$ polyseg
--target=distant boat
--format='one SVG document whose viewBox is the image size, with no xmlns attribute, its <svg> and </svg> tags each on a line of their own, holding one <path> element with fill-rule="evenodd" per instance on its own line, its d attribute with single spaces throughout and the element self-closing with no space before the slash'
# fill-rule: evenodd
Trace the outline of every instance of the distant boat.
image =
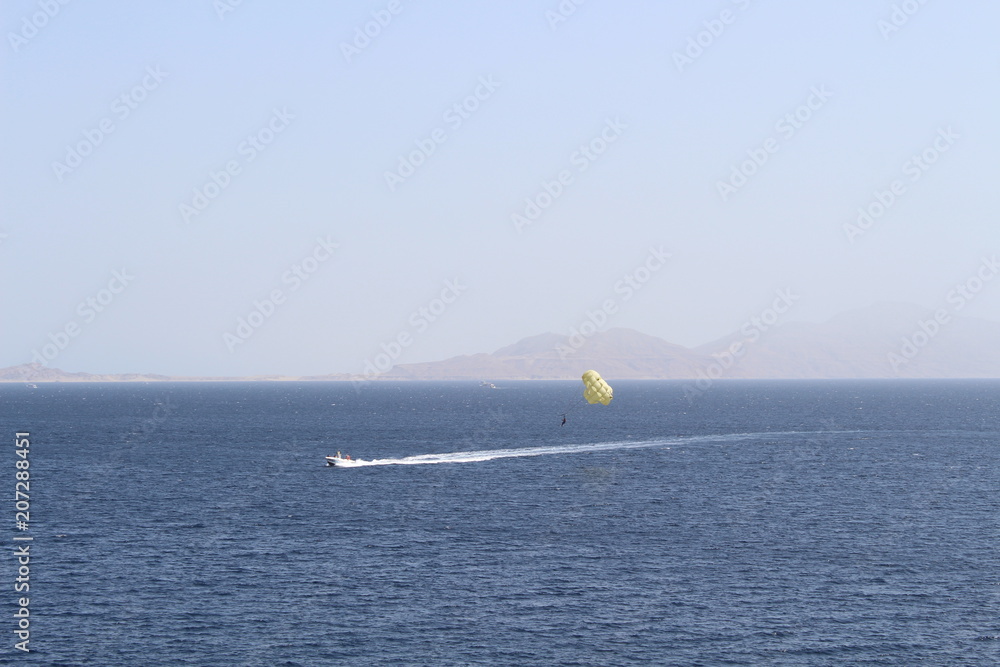
<svg viewBox="0 0 1000 667">
<path fill-rule="evenodd" d="M 341 456 L 339 451 L 336 456 L 326 456 L 325 458 L 328 466 L 347 467 L 356 467 L 368 462 L 357 459 L 353 459 L 348 456 Z"/>
<path fill-rule="evenodd" d="M 482 381 L 481 380 L 480 387 L 484 387 L 494 389 L 496 388 L 495 384 L 486 381 Z"/>
</svg>

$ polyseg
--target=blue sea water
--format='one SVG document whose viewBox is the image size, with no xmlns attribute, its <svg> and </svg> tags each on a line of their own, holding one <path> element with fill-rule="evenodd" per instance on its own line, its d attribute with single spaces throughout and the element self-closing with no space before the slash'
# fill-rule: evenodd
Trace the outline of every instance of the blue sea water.
<svg viewBox="0 0 1000 667">
<path fill-rule="evenodd" d="M 677 382 L 616 382 L 612 405 L 584 405 L 576 382 L 510 382 L 489 390 L 474 383 L 75 384 L 0 385 L 0 422 L 5 432 L 8 496 L 14 497 L 14 432 L 30 431 L 31 526 L 16 532 L 12 505 L 0 587 L 0 664 L 105 665 L 997 665 L 1000 654 L 1000 381 L 722 382 L 689 402 Z M 31 535 L 31 654 L 15 651 L 14 535 Z M 397 463 L 344 469 L 325 467 L 323 456 L 337 452 Z"/>
</svg>

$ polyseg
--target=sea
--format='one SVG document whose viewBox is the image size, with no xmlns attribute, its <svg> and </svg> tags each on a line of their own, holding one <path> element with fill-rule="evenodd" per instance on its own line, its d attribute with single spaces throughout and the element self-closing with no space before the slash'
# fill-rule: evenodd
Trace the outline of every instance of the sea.
<svg viewBox="0 0 1000 667">
<path fill-rule="evenodd" d="M 999 665 L 1000 656 L 1000 381 L 717 381 L 697 387 L 686 382 L 610 381 L 615 393 L 610 406 L 586 404 L 580 382 L 475 382 L 73 383 L 0 385 L 0 424 L 5 442 L 6 545 L 0 553 L 0 665 L 254 665 L 267 666 L 366 665 Z M 30 476 L 29 521 L 16 525 L 15 478 L 25 468 Z M 340 451 L 371 465 L 327 467 L 324 457 Z M 24 545 L 29 545 L 28 592 L 15 592 Z M 28 609 L 28 653 L 16 647 L 25 616 Z M 16 433 L 29 433 L 26 455 L 17 455 Z"/>
</svg>

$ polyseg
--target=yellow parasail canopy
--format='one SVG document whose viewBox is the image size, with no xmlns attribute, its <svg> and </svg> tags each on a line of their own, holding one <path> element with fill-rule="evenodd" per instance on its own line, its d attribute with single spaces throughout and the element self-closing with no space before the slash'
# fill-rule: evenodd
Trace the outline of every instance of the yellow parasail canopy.
<svg viewBox="0 0 1000 667">
<path fill-rule="evenodd" d="M 612 389 L 601 377 L 595 370 L 588 370 L 583 374 L 582 379 L 585 386 L 584 397 L 590 404 L 600 403 L 608 406 L 612 399 Z"/>
</svg>

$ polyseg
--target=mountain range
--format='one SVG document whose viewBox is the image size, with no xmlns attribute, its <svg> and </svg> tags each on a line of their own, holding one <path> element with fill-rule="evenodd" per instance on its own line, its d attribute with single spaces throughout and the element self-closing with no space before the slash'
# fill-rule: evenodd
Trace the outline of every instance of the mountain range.
<svg viewBox="0 0 1000 667">
<path fill-rule="evenodd" d="M 908 304 L 884 303 L 848 312 L 823 323 L 792 322 L 770 326 L 758 321 L 722 338 L 691 349 L 631 329 L 617 328 L 567 336 L 549 333 L 528 337 L 494 352 L 458 356 L 435 362 L 398 364 L 376 379 L 411 380 L 487 380 L 574 379 L 591 367 L 599 370 L 604 377 L 618 379 L 758 378 L 763 379 L 888 378 L 1000 378 L 1000 323 L 962 316 L 943 310 L 934 311 Z M 14 382 L 131 381 L 209 381 L 350 380 L 373 379 L 358 375 L 334 374 L 312 376 L 176 377 L 146 374 L 108 375 L 69 373 L 35 363 L 0 369 L 0 381 Z"/>
<path fill-rule="evenodd" d="M 627 379 L 757 378 L 762 379 L 904 378 L 1000 378 L 1000 323 L 935 311 L 908 304 L 884 303 L 852 311 L 820 324 L 792 322 L 769 327 L 763 323 L 749 324 L 733 334 L 691 349 L 629 329 L 615 328 L 586 337 L 545 334 L 530 337 L 493 352 L 454 357 L 443 361 L 397 365 L 385 374 L 385 378 L 435 380 L 508 379 L 568 379 L 580 377 L 581 369 L 597 368 L 604 377 Z"/>
</svg>

